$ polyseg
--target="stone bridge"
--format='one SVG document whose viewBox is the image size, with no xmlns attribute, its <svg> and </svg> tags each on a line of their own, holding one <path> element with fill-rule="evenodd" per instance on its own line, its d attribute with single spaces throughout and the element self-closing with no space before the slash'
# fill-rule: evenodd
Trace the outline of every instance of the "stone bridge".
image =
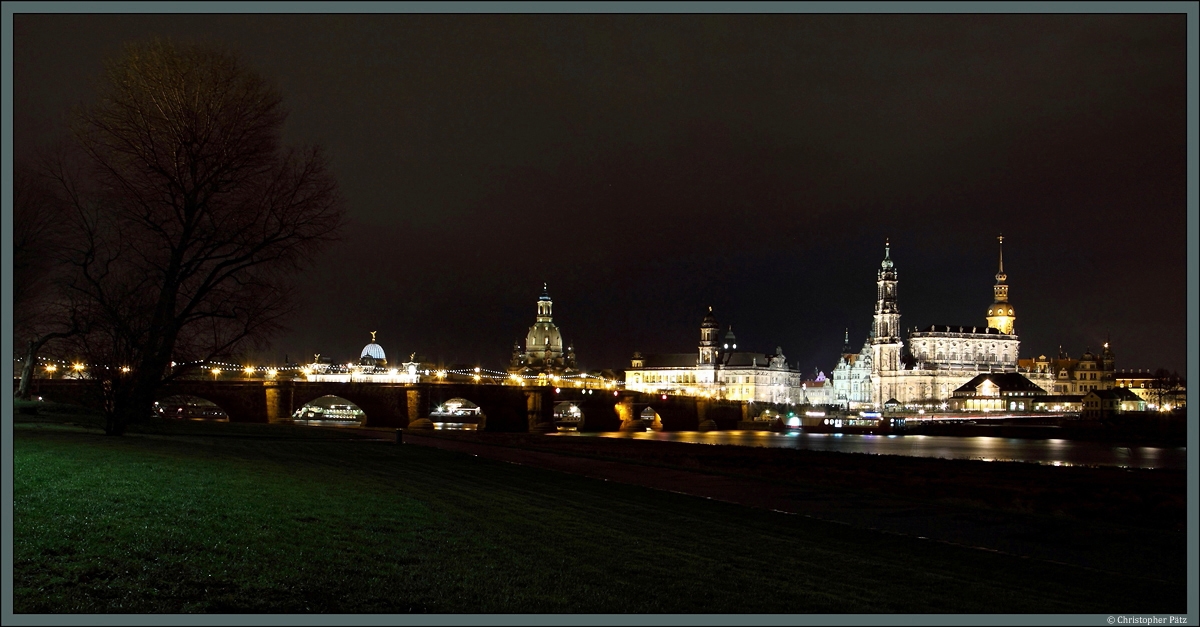
<svg viewBox="0 0 1200 627">
<path fill-rule="evenodd" d="M 301 380 L 244 380 L 236 381 L 178 380 L 163 385 L 158 397 L 192 396 L 217 404 L 234 422 L 290 422 L 294 411 L 310 402 L 326 396 L 336 396 L 357 405 L 365 414 L 366 426 L 402 428 L 429 415 L 432 409 L 453 398 L 464 398 L 478 405 L 486 418 L 485 430 L 516 432 L 553 430 L 553 408 L 560 402 L 571 402 L 583 410 L 585 431 L 615 431 L 635 425 L 647 406 L 656 413 L 664 431 L 690 431 L 710 429 L 737 429 L 737 423 L 772 405 L 676 396 L 663 396 L 620 390 L 560 388 L 545 386 L 514 386 L 464 383 L 434 383 L 402 384 L 355 382 L 312 382 Z M 49 401 L 73 403 L 96 408 L 103 407 L 95 381 L 35 379 L 32 393 Z"/>
</svg>

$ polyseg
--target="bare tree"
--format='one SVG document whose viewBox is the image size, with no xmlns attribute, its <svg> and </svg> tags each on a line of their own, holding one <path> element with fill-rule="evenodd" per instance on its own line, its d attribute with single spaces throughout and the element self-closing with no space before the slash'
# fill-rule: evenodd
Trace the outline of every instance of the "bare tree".
<svg viewBox="0 0 1200 627">
<path fill-rule="evenodd" d="M 158 41 L 128 46 L 121 58 L 108 64 L 96 102 L 77 111 L 74 137 L 84 166 L 79 177 L 57 169 L 57 190 L 73 212 L 66 250 L 73 270 L 67 292 L 87 305 L 90 327 L 76 338 L 78 351 L 87 356 L 106 401 L 106 433 L 120 435 L 129 423 L 149 417 L 160 385 L 187 370 L 181 365 L 205 362 L 254 346 L 262 346 L 291 310 L 292 279 L 322 247 L 334 239 L 344 220 L 336 183 L 319 148 L 296 149 L 281 147 L 280 134 L 286 116 L 278 92 L 230 53 L 211 48 Z"/>
<path fill-rule="evenodd" d="M 64 269 L 62 253 L 64 240 L 61 226 L 64 207 L 56 198 L 42 167 L 45 161 L 40 159 L 19 162 L 14 166 L 13 191 L 13 279 L 14 345 L 25 347 L 24 360 L 16 398 L 29 399 L 30 384 L 41 351 L 51 341 L 74 336 L 80 331 L 83 317 L 63 289 Z"/>
<path fill-rule="evenodd" d="M 1183 387 L 1183 378 L 1176 372 L 1165 369 L 1159 369 L 1154 372 L 1153 377 L 1149 383 L 1156 407 L 1161 408 L 1176 401 L 1176 397 Z"/>
</svg>

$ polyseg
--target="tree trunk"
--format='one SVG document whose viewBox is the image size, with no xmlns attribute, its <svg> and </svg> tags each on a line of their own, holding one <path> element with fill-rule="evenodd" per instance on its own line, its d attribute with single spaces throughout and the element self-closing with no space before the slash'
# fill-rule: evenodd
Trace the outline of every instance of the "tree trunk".
<svg viewBox="0 0 1200 627">
<path fill-rule="evenodd" d="M 106 411 L 105 430 L 106 435 L 120 436 L 125 433 L 129 425 L 142 422 L 152 415 L 155 395 L 160 382 L 152 376 L 138 374 L 136 380 L 117 380 L 109 382 L 106 390 L 108 407 Z"/>
<path fill-rule="evenodd" d="M 28 400 L 31 395 L 29 388 L 33 372 L 36 366 L 37 355 L 39 350 L 49 338 L 49 336 L 41 338 L 29 340 L 26 358 L 22 369 L 19 387 L 16 396 L 20 400 Z"/>
<path fill-rule="evenodd" d="M 36 366 L 38 352 L 48 342 L 53 339 L 67 338 L 79 333 L 79 326 L 73 322 L 72 329 L 61 332 L 52 332 L 29 340 L 27 353 L 16 397 L 27 401 L 30 396 L 29 386 Z"/>
<path fill-rule="evenodd" d="M 106 413 L 104 430 L 105 435 L 116 436 L 120 436 L 124 434 L 126 425 L 121 415 L 115 412 Z"/>
</svg>

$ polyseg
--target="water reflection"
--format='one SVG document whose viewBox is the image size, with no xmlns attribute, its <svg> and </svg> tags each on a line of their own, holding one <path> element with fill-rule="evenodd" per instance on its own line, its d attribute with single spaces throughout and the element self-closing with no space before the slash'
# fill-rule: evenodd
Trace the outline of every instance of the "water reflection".
<svg viewBox="0 0 1200 627">
<path fill-rule="evenodd" d="M 980 436 L 974 437 L 911 435 L 907 436 L 888 435 L 787 433 L 760 431 L 710 431 L 706 432 L 614 432 L 557 434 L 564 437 L 600 437 L 748 446 L 793 448 L 814 450 L 993 461 L 1019 461 L 1064 466 L 1080 465 L 1149 468 L 1186 469 L 1186 447 L 1163 448 L 1144 446 L 1115 446 L 1109 443 L 1088 441 L 1021 439 Z"/>
</svg>

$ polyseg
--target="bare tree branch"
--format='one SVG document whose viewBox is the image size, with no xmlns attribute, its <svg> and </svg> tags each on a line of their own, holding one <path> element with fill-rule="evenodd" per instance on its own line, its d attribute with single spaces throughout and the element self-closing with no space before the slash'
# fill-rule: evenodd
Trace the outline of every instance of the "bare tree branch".
<svg viewBox="0 0 1200 627">
<path fill-rule="evenodd" d="M 290 277 L 336 236 L 345 219 L 336 183 L 320 150 L 282 148 L 279 137 L 286 117 L 279 93 L 232 55 L 215 49 L 158 41 L 128 47 L 122 57 L 108 64 L 96 102 L 79 110 L 74 128 L 78 153 L 86 168 L 79 182 L 61 168 L 54 177 L 59 198 L 70 211 L 70 244 L 63 247 L 73 271 L 64 291 L 89 306 L 89 331 L 75 342 L 77 349 L 117 374 L 97 376 L 110 402 L 110 433 L 121 433 L 128 422 L 149 415 L 156 389 L 174 373 L 170 363 L 216 359 L 262 343 L 283 324 L 292 308 Z"/>
</svg>

